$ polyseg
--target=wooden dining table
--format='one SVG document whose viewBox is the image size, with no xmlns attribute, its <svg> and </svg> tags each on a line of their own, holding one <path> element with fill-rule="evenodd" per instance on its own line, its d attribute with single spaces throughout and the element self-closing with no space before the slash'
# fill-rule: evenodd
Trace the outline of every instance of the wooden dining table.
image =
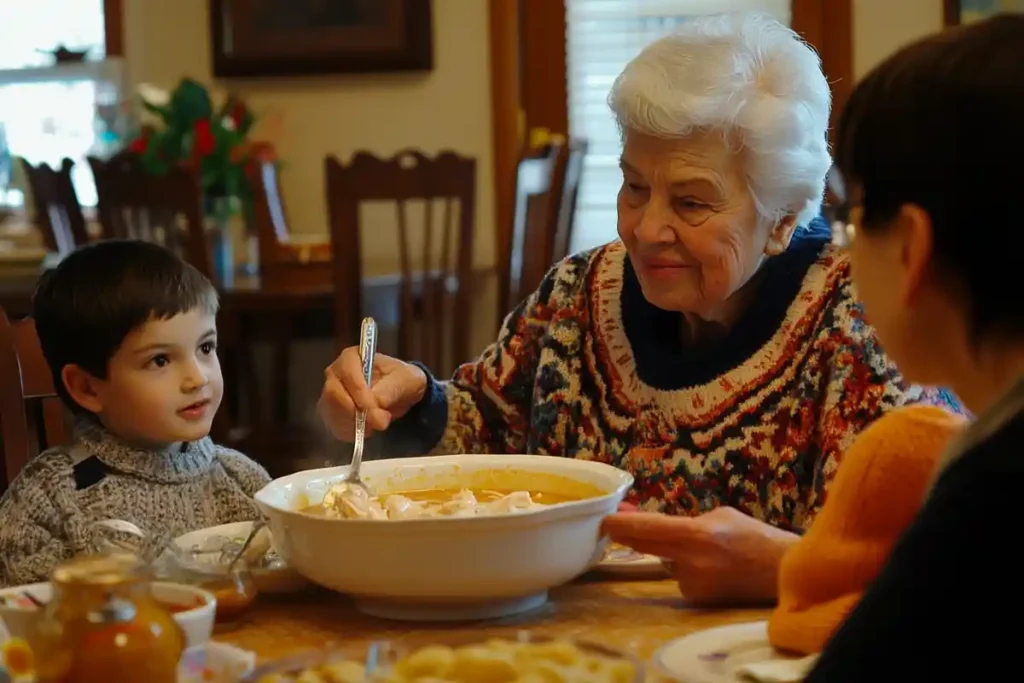
<svg viewBox="0 0 1024 683">
<path fill-rule="evenodd" d="M 348 597 L 321 590 L 301 594 L 260 596 L 244 623 L 229 631 L 215 634 L 214 639 L 254 652 L 261 663 L 324 647 L 341 647 L 357 655 L 373 641 L 386 640 L 409 645 L 420 645 L 452 639 L 457 642 L 471 637 L 512 636 L 523 630 L 541 636 L 570 638 L 595 642 L 628 652 L 647 665 L 649 680 L 660 680 L 648 661 L 659 647 L 676 638 L 718 626 L 767 620 L 770 609 L 699 609 L 686 605 L 674 580 L 618 580 L 592 573 L 551 591 L 548 603 L 532 612 L 488 622 L 430 623 L 389 621 L 360 614 Z"/>
</svg>

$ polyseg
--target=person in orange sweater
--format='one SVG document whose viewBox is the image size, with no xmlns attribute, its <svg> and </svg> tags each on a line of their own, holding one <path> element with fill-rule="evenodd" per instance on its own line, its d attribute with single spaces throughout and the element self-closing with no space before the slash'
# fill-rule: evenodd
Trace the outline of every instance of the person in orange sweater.
<svg viewBox="0 0 1024 683">
<path fill-rule="evenodd" d="M 939 462 L 950 441 L 966 424 L 965 418 L 936 407 L 918 404 L 889 412 L 866 429 L 847 450 L 824 505 L 808 532 L 784 555 L 779 572 L 779 602 L 769 621 L 769 641 L 779 650 L 807 655 L 820 652 L 881 570 L 899 536 L 908 527 L 919 510 Z"/>
</svg>

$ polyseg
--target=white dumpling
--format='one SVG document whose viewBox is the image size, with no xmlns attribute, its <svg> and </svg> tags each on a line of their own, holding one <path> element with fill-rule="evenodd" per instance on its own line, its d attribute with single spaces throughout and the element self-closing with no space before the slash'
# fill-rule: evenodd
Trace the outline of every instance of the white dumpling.
<svg viewBox="0 0 1024 683">
<path fill-rule="evenodd" d="M 440 507 L 441 515 L 458 517 L 471 516 L 475 515 L 478 504 L 477 499 L 471 491 L 463 489 L 452 497 L 452 499 L 444 503 Z"/>
<path fill-rule="evenodd" d="M 405 496 L 395 494 L 388 496 L 385 502 L 385 508 L 388 519 L 408 519 L 417 518 L 425 516 L 425 510 L 424 505 Z"/>
<path fill-rule="evenodd" d="M 503 495 L 492 501 L 481 504 L 471 490 L 463 489 L 446 501 L 418 501 L 400 494 L 391 494 L 384 497 L 371 496 L 361 487 L 350 487 L 345 483 L 338 483 L 325 494 L 323 501 L 326 515 L 331 518 L 386 520 L 440 517 L 468 517 L 479 515 L 509 514 L 535 509 L 544 506 L 533 501 L 531 494 L 527 491 L 517 491 Z M 499 495 L 495 492 L 484 492 L 489 495 Z"/>
<path fill-rule="evenodd" d="M 360 487 L 352 487 L 343 482 L 335 485 L 325 494 L 323 504 L 329 516 L 336 518 L 339 517 L 347 519 L 386 519 L 387 515 L 381 505 L 377 500 L 370 498 L 366 491 Z"/>
<path fill-rule="evenodd" d="M 353 519 L 363 519 L 382 520 L 388 518 L 388 514 L 378 501 L 355 497 L 344 497 L 342 500 L 343 513 L 346 518 Z"/>
<path fill-rule="evenodd" d="M 479 512 L 483 514 L 502 514 L 528 510 L 537 507 L 528 491 L 517 491 L 506 495 L 494 501 L 481 505 Z"/>
</svg>

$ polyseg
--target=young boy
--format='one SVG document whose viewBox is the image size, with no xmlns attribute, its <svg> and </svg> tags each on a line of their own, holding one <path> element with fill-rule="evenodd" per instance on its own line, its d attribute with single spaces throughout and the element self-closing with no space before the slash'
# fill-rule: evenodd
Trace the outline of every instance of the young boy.
<svg viewBox="0 0 1024 683">
<path fill-rule="evenodd" d="M 46 580 L 56 564 L 93 547 L 93 523 L 105 519 L 125 519 L 152 535 L 176 535 L 209 526 L 258 518 L 258 510 L 251 496 L 271 479 L 263 468 L 240 453 L 214 445 L 208 435 L 223 393 L 223 380 L 216 352 L 218 293 L 201 273 L 160 246 L 144 242 L 115 240 L 84 247 L 67 256 L 37 287 L 32 308 L 41 345 L 58 393 L 77 418 L 73 444 L 44 451 L 24 468 L 0 501 L 0 585 L 6 586 Z"/>
</svg>

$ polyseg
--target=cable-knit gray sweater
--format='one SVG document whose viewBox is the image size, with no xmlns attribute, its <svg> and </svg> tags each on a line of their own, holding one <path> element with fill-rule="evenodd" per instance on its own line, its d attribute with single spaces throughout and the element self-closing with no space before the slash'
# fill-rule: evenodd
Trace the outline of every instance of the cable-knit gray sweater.
<svg viewBox="0 0 1024 683">
<path fill-rule="evenodd" d="M 264 469 L 241 453 L 215 445 L 208 437 L 196 442 L 173 444 L 161 450 L 145 450 L 125 443 L 95 423 L 77 425 L 74 445 L 46 450 L 27 465 L 0 500 L 0 586 L 8 586 L 47 580 L 55 566 L 72 556 L 93 549 L 96 536 L 90 525 L 103 519 L 124 519 L 152 535 L 173 536 L 214 525 L 256 519 L 259 513 L 252 496 L 271 479 Z"/>
</svg>

